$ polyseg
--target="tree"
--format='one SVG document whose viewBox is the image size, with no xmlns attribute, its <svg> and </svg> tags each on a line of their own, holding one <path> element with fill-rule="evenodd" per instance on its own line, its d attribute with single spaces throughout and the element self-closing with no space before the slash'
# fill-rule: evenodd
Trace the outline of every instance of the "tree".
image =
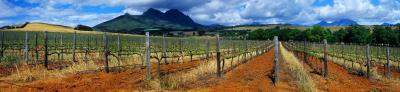
<svg viewBox="0 0 400 92">
<path fill-rule="evenodd" d="M 388 27 L 378 26 L 374 26 L 372 36 L 373 40 L 372 41 L 376 44 L 386 44 L 397 45 L 398 43 L 398 36 L 396 32 L 397 31 L 392 30 L 392 28 Z"/>
<path fill-rule="evenodd" d="M 80 25 L 81 24 L 78 25 L 73 29 L 78 30 L 91 31 L 93 31 L 93 28 L 89 27 L 90 26 Z"/>
<path fill-rule="evenodd" d="M 370 31 L 365 27 L 361 25 L 352 25 L 348 27 L 345 29 L 349 32 L 345 37 L 344 42 L 349 43 L 355 43 L 366 44 L 371 42 Z"/>
<path fill-rule="evenodd" d="M 198 32 L 199 37 L 200 36 L 204 36 L 206 32 L 205 30 L 201 30 L 199 31 Z"/>
<path fill-rule="evenodd" d="M 330 41 L 332 41 L 333 35 L 332 37 L 332 33 L 328 30 L 325 29 L 320 26 L 314 26 L 310 29 L 307 29 L 303 32 L 304 36 L 308 41 L 315 42 L 320 42 L 324 39 L 326 39 Z"/>
<path fill-rule="evenodd" d="M 339 30 L 334 32 L 333 35 L 336 42 L 343 42 L 345 39 L 345 37 L 349 32 L 345 30 L 343 28 L 339 29 Z"/>
</svg>

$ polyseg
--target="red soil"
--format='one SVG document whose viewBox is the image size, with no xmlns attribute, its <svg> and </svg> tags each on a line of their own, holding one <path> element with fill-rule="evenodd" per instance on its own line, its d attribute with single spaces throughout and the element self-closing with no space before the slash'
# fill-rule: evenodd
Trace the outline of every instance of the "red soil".
<svg viewBox="0 0 400 92">
<path fill-rule="evenodd" d="M 224 79 L 214 84 L 208 84 L 207 87 L 200 88 L 196 88 L 189 91 L 200 91 L 223 92 L 256 92 L 256 91 L 260 92 L 271 91 L 290 91 L 288 92 L 298 91 L 294 83 L 295 82 L 290 82 L 292 78 L 290 78 L 289 74 L 285 71 L 287 70 L 282 70 L 280 74 L 280 80 L 278 84 L 279 85 L 274 86 L 272 79 L 272 78 L 268 77 L 274 73 L 272 73 L 273 69 L 273 61 L 274 54 L 273 50 L 270 50 L 270 51 L 252 59 L 246 63 L 239 66 L 231 71 L 228 72 L 224 75 Z M 281 67 L 285 66 L 281 64 Z"/>
<path fill-rule="evenodd" d="M 62 79 L 58 79 L 46 80 L 36 81 L 28 85 L 22 87 L 17 91 L 29 92 L 44 91 L 57 92 L 69 92 L 73 91 L 84 92 L 96 92 L 101 91 L 99 92 L 108 91 L 134 91 L 145 90 L 140 86 L 145 79 L 146 75 L 146 69 L 131 68 L 133 69 L 126 69 L 122 71 L 113 72 L 109 73 L 104 73 L 102 72 L 90 74 L 79 74 L 70 76 Z M 175 72 L 187 69 L 192 68 L 199 65 L 200 63 L 198 60 L 193 62 L 178 64 L 161 65 L 161 71 L 165 73 L 166 72 Z M 152 64 L 152 72 L 153 76 L 156 75 L 156 68 L 157 70 L 156 64 Z"/>
<path fill-rule="evenodd" d="M 0 77 L 2 77 L 10 75 L 12 71 L 14 68 L 9 68 L 1 66 L 0 67 Z"/>
<path fill-rule="evenodd" d="M 390 74 L 390 78 L 395 79 L 399 79 L 400 77 L 400 73 L 397 68 L 391 67 Z M 378 70 L 379 74 L 384 76 L 385 74 L 385 67 L 383 66 L 378 66 Z"/>
<path fill-rule="evenodd" d="M 323 68 L 323 63 L 320 62 L 322 61 L 314 57 L 309 56 L 308 62 L 309 61 L 311 65 L 309 67 L 307 64 L 303 63 L 303 64 L 311 73 L 314 80 L 314 82 L 318 88 L 319 91 L 323 91 L 342 92 L 352 92 L 357 91 L 355 92 L 363 91 L 361 92 L 376 90 L 387 92 L 388 91 L 392 91 L 399 92 L 400 90 L 400 86 L 395 84 L 391 84 L 379 82 L 373 82 L 369 80 L 364 76 L 359 75 L 355 75 L 351 73 L 344 68 L 339 65 L 336 64 L 331 61 L 328 61 L 328 71 L 329 69 L 328 76 L 329 76 L 328 80 L 326 80 L 320 71 L 320 68 Z M 302 54 L 303 53 L 298 53 L 300 59 L 304 58 Z"/>
</svg>

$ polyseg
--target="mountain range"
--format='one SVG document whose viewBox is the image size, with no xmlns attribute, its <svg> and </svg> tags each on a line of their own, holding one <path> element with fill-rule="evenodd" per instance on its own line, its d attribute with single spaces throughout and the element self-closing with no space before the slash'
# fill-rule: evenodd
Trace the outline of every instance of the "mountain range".
<svg viewBox="0 0 400 92">
<path fill-rule="evenodd" d="M 396 26 L 397 24 L 384 23 L 382 23 L 381 26 L 390 27 Z"/>
<path fill-rule="evenodd" d="M 114 32 L 135 33 L 143 32 L 145 30 L 150 30 L 148 29 L 155 30 L 187 30 L 199 28 L 205 27 L 204 26 L 195 22 L 188 16 L 184 14 L 180 11 L 176 9 L 171 9 L 167 11 L 164 13 L 159 10 L 152 8 L 150 8 L 141 15 L 132 15 L 127 13 L 105 22 L 99 24 L 93 27 L 96 29 L 101 31 Z"/>
<path fill-rule="evenodd" d="M 322 21 L 314 25 L 323 26 L 347 26 L 355 24 L 359 24 L 357 22 L 350 19 L 343 19 L 335 21 L 334 21 L 330 23 L 326 22 L 327 21 Z"/>
</svg>

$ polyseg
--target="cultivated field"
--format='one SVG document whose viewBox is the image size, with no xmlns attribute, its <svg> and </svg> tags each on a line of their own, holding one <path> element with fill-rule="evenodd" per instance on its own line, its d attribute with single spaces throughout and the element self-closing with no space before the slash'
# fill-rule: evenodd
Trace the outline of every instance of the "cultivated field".
<svg viewBox="0 0 400 92">
<path fill-rule="evenodd" d="M 400 91 L 400 73 L 399 48 L 382 45 L 364 45 L 328 43 L 288 42 L 279 42 L 278 37 L 273 41 L 237 39 L 237 37 L 203 36 L 190 36 L 172 37 L 143 35 L 131 35 L 111 33 L 93 33 L 44 31 L 18 31 L 6 30 L 0 32 L 0 89 L 7 92 L 14 91 L 45 91 L 49 92 L 60 91 L 64 92 L 119 91 L 156 91 L 227 92 L 237 91 L 266 92 L 272 91 L 277 92 L 291 92 L 295 91 L 308 92 L 332 91 L 336 92 L 361 91 L 374 91 L 395 92 Z"/>
</svg>

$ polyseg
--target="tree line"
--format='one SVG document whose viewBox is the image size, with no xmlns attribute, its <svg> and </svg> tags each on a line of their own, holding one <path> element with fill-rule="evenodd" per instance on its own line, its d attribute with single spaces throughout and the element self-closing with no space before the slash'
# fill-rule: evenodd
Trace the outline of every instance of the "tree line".
<svg viewBox="0 0 400 92">
<path fill-rule="evenodd" d="M 273 39 L 273 36 L 277 36 L 283 41 L 287 41 L 291 40 L 296 41 L 302 41 L 306 40 L 312 42 L 322 42 L 323 39 L 327 39 L 330 43 L 338 43 L 342 42 L 346 43 L 369 44 L 388 44 L 393 45 L 400 46 L 400 24 L 395 27 L 388 27 L 376 25 L 371 27 L 360 25 L 351 25 L 349 26 L 335 31 L 319 26 L 314 26 L 310 28 L 303 30 L 291 28 L 282 28 L 278 27 L 267 29 L 258 29 L 253 31 L 243 30 L 227 30 L 222 33 L 223 36 L 243 36 L 248 34 L 247 38 L 253 40 L 262 40 Z"/>
</svg>

